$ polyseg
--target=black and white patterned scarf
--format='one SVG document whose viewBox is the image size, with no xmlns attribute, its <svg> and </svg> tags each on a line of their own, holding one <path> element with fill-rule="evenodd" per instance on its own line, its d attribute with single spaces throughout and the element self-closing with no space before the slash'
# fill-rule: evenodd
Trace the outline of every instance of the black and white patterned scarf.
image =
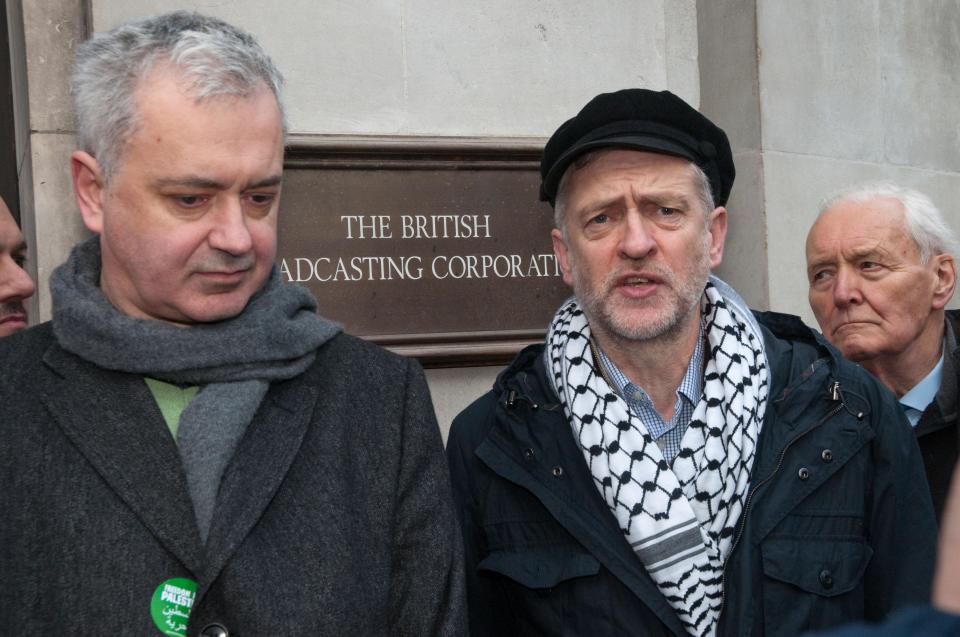
<svg viewBox="0 0 960 637">
<path fill-rule="evenodd" d="M 642 563 L 691 635 L 702 637 L 715 635 L 722 599 L 722 570 L 734 539 L 735 529 L 743 509 L 768 393 L 768 372 L 762 337 L 754 321 L 737 302 L 728 303 L 711 281 L 705 287 L 702 308 L 707 344 L 703 391 L 671 467 L 639 418 L 604 380 L 593 357 L 590 326 L 575 299 L 569 300 L 555 315 L 547 339 L 554 385 L 596 485 Z"/>
</svg>

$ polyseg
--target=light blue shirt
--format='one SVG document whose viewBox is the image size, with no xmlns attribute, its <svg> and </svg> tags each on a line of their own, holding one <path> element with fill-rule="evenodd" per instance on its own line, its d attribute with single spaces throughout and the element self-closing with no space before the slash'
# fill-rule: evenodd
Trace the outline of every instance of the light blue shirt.
<svg viewBox="0 0 960 637">
<path fill-rule="evenodd" d="M 899 399 L 901 405 L 911 425 L 916 427 L 923 412 L 929 404 L 933 402 L 940 387 L 944 360 L 943 352 L 938 362 L 931 372 Z"/>
<path fill-rule="evenodd" d="M 701 321 L 696 347 L 687 369 L 676 392 L 677 398 L 673 417 L 667 423 L 656 410 L 650 397 L 642 388 L 632 383 L 603 352 L 598 346 L 597 349 L 601 363 L 617 394 L 624 399 L 631 411 L 639 417 L 644 426 L 659 446 L 665 458 L 669 463 L 679 453 L 681 440 L 692 418 L 693 412 L 701 397 L 703 380 L 702 376 L 703 364 L 703 325 Z"/>
</svg>

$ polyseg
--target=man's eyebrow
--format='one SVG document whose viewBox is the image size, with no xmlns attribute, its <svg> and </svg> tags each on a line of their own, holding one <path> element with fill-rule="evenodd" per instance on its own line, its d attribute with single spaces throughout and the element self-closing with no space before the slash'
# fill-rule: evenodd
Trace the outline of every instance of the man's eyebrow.
<svg viewBox="0 0 960 637">
<path fill-rule="evenodd" d="M 842 261 L 857 261 L 875 259 L 881 259 L 889 253 L 882 248 L 875 246 L 869 246 L 871 247 L 855 248 L 842 252 Z M 837 261 L 831 253 L 829 256 L 814 259 L 807 267 L 808 272 L 824 266 L 833 264 Z"/>
<path fill-rule="evenodd" d="M 871 257 L 882 257 L 886 256 L 890 253 L 876 245 L 871 247 L 863 248 L 856 248 L 852 249 L 848 252 L 848 256 L 858 259 L 861 259 Z"/>
<path fill-rule="evenodd" d="M 187 176 L 170 178 L 162 178 L 154 181 L 154 186 L 158 188 L 181 187 L 185 188 L 208 189 L 222 189 L 226 186 L 220 182 L 210 179 L 198 176 L 191 176 Z"/>
<path fill-rule="evenodd" d="M 639 202 L 647 202 L 666 207 L 678 207 L 686 209 L 692 208 L 695 202 L 682 193 L 676 192 L 665 191 L 660 193 L 653 193 L 643 196 Z"/>
<path fill-rule="evenodd" d="M 247 185 L 246 189 L 252 189 L 268 187 L 279 185 L 282 181 L 282 174 L 276 174 Z"/>
<path fill-rule="evenodd" d="M 809 274 L 822 267 L 829 265 L 833 265 L 836 261 L 831 257 L 826 257 L 813 260 L 808 264 L 807 269 L 808 274 Z"/>
<path fill-rule="evenodd" d="M 217 190 L 225 189 L 226 185 L 218 181 L 204 177 L 188 175 L 188 176 L 169 178 L 162 178 L 154 181 L 155 188 L 169 188 L 174 187 Z M 244 190 L 275 186 L 281 183 L 282 179 L 282 174 L 275 174 L 246 185 Z"/>
<path fill-rule="evenodd" d="M 615 204 L 620 199 L 620 195 L 614 195 L 606 196 L 600 195 L 580 206 L 575 212 L 577 214 L 581 216 L 599 211 L 607 208 Z"/>
</svg>

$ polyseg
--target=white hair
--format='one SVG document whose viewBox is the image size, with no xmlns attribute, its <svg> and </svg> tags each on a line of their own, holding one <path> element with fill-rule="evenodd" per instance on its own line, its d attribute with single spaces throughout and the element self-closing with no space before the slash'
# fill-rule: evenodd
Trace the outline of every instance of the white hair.
<svg viewBox="0 0 960 637">
<path fill-rule="evenodd" d="M 185 11 L 175 11 L 123 24 L 108 32 L 95 36 L 78 47 L 72 83 L 80 147 L 97 159 L 107 182 L 117 169 L 124 146 L 138 123 L 134 93 L 140 83 L 158 63 L 167 63 L 176 69 L 197 101 L 219 95 L 249 96 L 264 86 L 272 92 L 280 109 L 284 134 L 287 130 L 281 96 L 283 80 L 279 70 L 252 36 L 218 19 Z"/>
<path fill-rule="evenodd" d="M 907 232 L 917 247 L 921 261 L 926 264 L 937 254 L 944 254 L 956 257 L 960 252 L 956 236 L 930 198 L 920 192 L 885 181 L 860 184 L 845 188 L 825 198 L 819 206 L 819 217 L 828 209 L 842 203 L 864 203 L 877 199 L 893 199 L 900 204 L 904 212 L 904 222 Z"/>
</svg>

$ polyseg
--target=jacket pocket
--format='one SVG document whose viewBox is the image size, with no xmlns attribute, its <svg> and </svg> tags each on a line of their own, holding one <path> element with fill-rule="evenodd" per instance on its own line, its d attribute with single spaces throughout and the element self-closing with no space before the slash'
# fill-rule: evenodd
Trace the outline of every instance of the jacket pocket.
<svg viewBox="0 0 960 637">
<path fill-rule="evenodd" d="M 522 552 L 494 551 L 478 564 L 478 570 L 502 575 L 528 588 L 535 589 L 553 588 L 565 580 L 598 574 L 600 567 L 598 560 L 588 553 L 566 553 L 547 550 L 527 550 Z"/>
<path fill-rule="evenodd" d="M 514 618 L 515 635 L 551 635 L 559 637 L 572 637 L 587 634 L 593 625 L 593 635 L 618 635 L 607 625 L 613 611 L 607 578 L 602 576 L 599 561 L 591 555 L 572 546 L 543 545 L 515 547 L 494 550 L 478 563 L 479 576 L 501 590 L 506 608 L 489 609 L 489 612 L 503 613 Z"/>
<path fill-rule="evenodd" d="M 761 542 L 762 567 L 764 575 L 763 598 L 764 623 L 767 635 L 789 634 L 826 627 L 864 616 L 863 577 L 873 551 L 861 537 L 814 537 L 775 536 Z"/>
</svg>

